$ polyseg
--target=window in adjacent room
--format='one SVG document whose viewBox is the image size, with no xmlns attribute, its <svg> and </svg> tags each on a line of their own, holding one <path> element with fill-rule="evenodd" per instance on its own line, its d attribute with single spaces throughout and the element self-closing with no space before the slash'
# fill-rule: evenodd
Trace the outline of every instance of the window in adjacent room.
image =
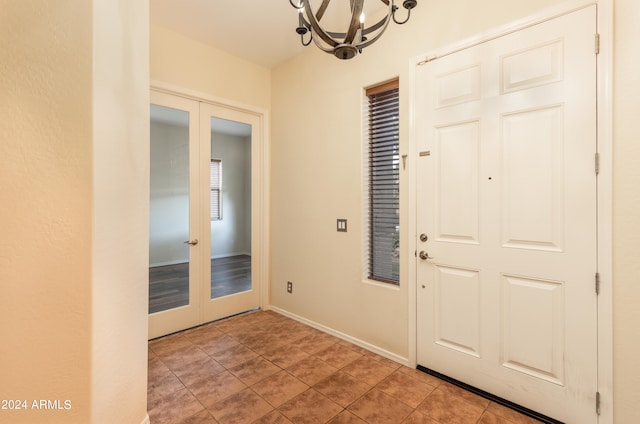
<svg viewBox="0 0 640 424">
<path fill-rule="evenodd" d="M 222 199 L 221 195 L 222 179 L 222 161 L 219 159 L 211 159 L 210 166 L 210 194 L 211 216 L 211 220 L 222 220 Z"/>
<path fill-rule="evenodd" d="M 368 227 L 366 244 L 367 254 L 367 276 L 370 279 L 399 285 L 399 145 L 399 88 L 398 79 L 390 82 L 370 88 L 366 90 L 366 137 L 365 162 L 367 182 L 367 208 L 366 219 Z"/>
</svg>

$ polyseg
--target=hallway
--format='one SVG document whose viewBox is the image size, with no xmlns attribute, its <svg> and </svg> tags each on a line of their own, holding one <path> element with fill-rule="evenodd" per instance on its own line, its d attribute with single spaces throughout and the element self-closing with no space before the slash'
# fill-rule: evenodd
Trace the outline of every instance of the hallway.
<svg viewBox="0 0 640 424">
<path fill-rule="evenodd" d="M 426 374 L 399 364 L 347 342 L 271 311 L 258 311 L 219 321 L 149 342 L 148 409 L 152 424 L 310 423 L 396 424 L 405 423 L 448 424 L 532 424 L 536 421 Z"/>
</svg>

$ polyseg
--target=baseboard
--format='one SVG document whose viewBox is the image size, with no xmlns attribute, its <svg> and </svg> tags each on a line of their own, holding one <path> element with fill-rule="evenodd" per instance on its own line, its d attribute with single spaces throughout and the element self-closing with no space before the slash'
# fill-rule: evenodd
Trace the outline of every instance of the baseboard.
<svg viewBox="0 0 640 424">
<path fill-rule="evenodd" d="M 354 337 L 308 319 L 297 315 L 283 309 L 270 305 L 267 309 L 275 312 L 290 318 L 314 328 L 344 340 L 381 356 L 406 366 L 409 366 L 408 358 L 406 358 Z"/>
<path fill-rule="evenodd" d="M 234 253 L 229 253 L 217 255 L 212 255 L 211 257 L 212 261 L 214 259 L 218 259 L 236 256 L 251 256 L 251 253 L 243 252 L 238 252 Z"/>
<path fill-rule="evenodd" d="M 179 260 L 170 261 L 153 263 L 154 264 L 149 264 L 149 268 L 161 267 L 166 266 L 182 264 L 188 263 L 188 258 L 187 260 L 183 259 L 179 259 Z"/>
<path fill-rule="evenodd" d="M 145 417 L 141 423 L 142 424 L 150 424 L 150 419 L 148 413 L 147 413 Z"/>
</svg>

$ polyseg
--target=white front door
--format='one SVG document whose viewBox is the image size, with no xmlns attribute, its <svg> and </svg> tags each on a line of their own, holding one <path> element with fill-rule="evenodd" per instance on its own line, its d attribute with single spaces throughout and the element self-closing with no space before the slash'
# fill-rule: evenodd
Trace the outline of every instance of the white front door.
<svg viewBox="0 0 640 424">
<path fill-rule="evenodd" d="M 419 155 L 417 173 L 417 358 L 418 364 L 561 421 L 581 424 L 597 422 L 595 402 L 597 387 L 597 315 L 595 285 L 596 261 L 596 179 L 594 156 L 596 149 L 596 57 L 594 47 L 596 28 L 596 6 L 592 6 L 426 63 L 416 69 L 415 131 Z"/>
</svg>

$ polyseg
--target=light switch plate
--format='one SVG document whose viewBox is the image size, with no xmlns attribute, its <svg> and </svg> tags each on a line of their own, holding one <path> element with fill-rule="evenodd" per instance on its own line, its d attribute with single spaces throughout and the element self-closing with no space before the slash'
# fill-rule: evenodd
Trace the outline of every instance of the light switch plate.
<svg viewBox="0 0 640 424">
<path fill-rule="evenodd" d="M 337 219 L 337 231 L 340 232 L 347 232 L 347 219 Z"/>
</svg>

